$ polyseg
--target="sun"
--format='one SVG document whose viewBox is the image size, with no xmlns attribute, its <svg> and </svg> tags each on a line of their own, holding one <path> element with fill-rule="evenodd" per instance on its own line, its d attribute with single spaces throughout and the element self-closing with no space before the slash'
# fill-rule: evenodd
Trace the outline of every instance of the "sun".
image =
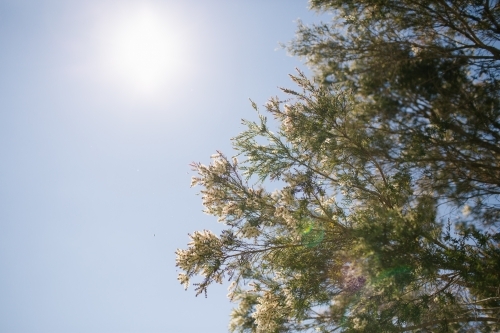
<svg viewBox="0 0 500 333">
<path fill-rule="evenodd" d="M 174 79 L 183 69 L 183 45 L 178 27 L 168 21 L 168 15 L 162 15 L 162 11 L 147 5 L 138 6 L 126 8 L 111 16 L 101 30 L 101 63 L 106 76 L 116 84 L 128 89 L 130 93 L 143 94 L 151 94 L 157 92 L 166 81 Z"/>
</svg>

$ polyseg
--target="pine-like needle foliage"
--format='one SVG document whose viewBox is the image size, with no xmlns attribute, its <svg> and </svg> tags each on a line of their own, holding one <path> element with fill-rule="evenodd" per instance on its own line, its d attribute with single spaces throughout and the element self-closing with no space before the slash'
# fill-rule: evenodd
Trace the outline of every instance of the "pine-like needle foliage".
<svg viewBox="0 0 500 333">
<path fill-rule="evenodd" d="M 495 332 L 500 331 L 500 145 L 500 100 L 498 83 L 500 52 L 497 45 L 500 34 L 500 5 L 490 1 L 311 1 L 313 8 L 332 11 L 333 23 L 309 27 L 299 26 L 298 36 L 289 46 L 290 52 L 307 58 L 320 80 L 316 84 L 300 73 L 292 78 L 298 87 L 294 90 L 283 89 L 290 97 L 285 102 L 273 97 L 266 106 L 266 112 L 277 120 L 280 128 L 272 129 L 261 113 L 257 122 L 245 121 L 247 129 L 233 140 L 240 162 L 219 152 L 213 156 L 211 165 L 192 164 L 197 173 L 192 184 L 201 186 L 202 199 L 207 213 L 217 217 L 226 227 L 219 236 L 207 231 L 195 232 L 187 249 L 177 251 L 177 264 L 183 271 L 178 280 L 187 287 L 193 278 L 201 275 L 201 280 L 194 284 L 197 293 L 205 293 L 211 283 L 232 279 L 229 296 L 236 304 L 229 329 L 238 332 Z"/>
</svg>

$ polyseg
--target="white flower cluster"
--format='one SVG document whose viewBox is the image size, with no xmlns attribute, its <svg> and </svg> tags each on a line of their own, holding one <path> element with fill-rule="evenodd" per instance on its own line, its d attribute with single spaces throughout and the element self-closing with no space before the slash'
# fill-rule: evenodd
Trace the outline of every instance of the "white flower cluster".
<svg viewBox="0 0 500 333">
<path fill-rule="evenodd" d="M 241 218 L 243 216 L 243 212 L 239 206 L 235 201 L 226 201 L 228 202 L 224 202 L 224 204 L 222 207 L 221 213 L 219 217 L 219 222 L 221 222 L 225 220 L 230 216 L 232 216 L 237 219 Z"/>
<path fill-rule="evenodd" d="M 284 302 L 288 308 L 293 308 L 295 304 L 296 297 L 292 291 L 291 288 L 287 287 L 284 287 L 282 290 L 285 297 L 285 302 Z"/>
<path fill-rule="evenodd" d="M 266 291 L 262 296 L 258 298 L 258 303 L 255 308 L 255 311 L 252 315 L 257 325 L 257 332 L 262 333 L 275 332 L 279 327 L 279 321 L 287 317 L 287 309 L 280 304 L 279 297 L 270 291 Z"/>
<path fill-rule="evenodd" d="M 238 284 L 237 282 L 233 280 L 227 289 L 228 289 L 228 293 L 227 296 L 231 301 L 233 300 L 235 296 L 238 291 Z"/>
<path fill-rule="evenodd" d="M 277 218 L 279 218 L 283 219 L 286 224 L 291 230 L 295 230 L 298 226 L 298 222 L 297 221 L 287 207 L 283 206 L 279 206 L 275 209 L 275 213 L 274 213 Z"/>
<path fill-rule="evenodd" d="M 472 211 L 471 207 L 468 205 L 464 205 L 462 211 L 461 211 L 463 216 L 466 217 L 470 215 Z"/>
<path fill-rule="evenodd" d="M 181 273 L 177 276 L 179 281 L 186 289 L 189 285 L 189 280 L 191 275 L 198 274 L 206 277 L 212 272 L 210 266 L 206 264 L 206 258 L 217 258 L 222 256 L 222 252 L 220 248 L 220 240 L 215 234 L 208 230 L 194 232 L 190 237 L 191 239 L 186 250 L 180 249 L 176 250 L 176 265 L 187 273 Z M 215 282 L 222 283 L 221 276 L 214 275 Z"/>
<path fill-rule="evenodd" d="M 259 229 L 259 228 L 250 225 L 250 224 L 247 223 L 243 225 L 239 232 L 242 238 L 257 238 L 261 233 Z"/>
<path fill-rule="evenodd" d="M 241 215 L 241 212 L 238 212 L 238 206 L 234 201 L 228 200 L 227 183 L 227 178 L 230 174 L 233 165 L 220 152 L 211 156 L 213 162 L 208 166 L 199 163 L 197 164 L 193 164 L 194 169 L 198 172 L 198 176 L 192 177 L 191 184 L 192 187 L 198 185 L 204 186 L 206 188 L 201 191 L 203 204 L 205 208 L 204 212 L 210 215 L 218 216 L 220 222 L 224 221 L 226 216 L 232 214 Z"/>
<path fill-rule="evenodd" d="M 238 331 L 238 328 L 242 327 L 247 321 L 247 315 L 253 311 L 253 307 L 254 303 L 252 299 L 252 294 L 240 289 L 236 288 L 234 292 L 231 296 L 232 301 L 236 302 L 239 305 L 235 308 L 234 308 L 231 314 L 231 320 L 229 326 L 229 331 L 232 332 Z"/>
<path fill-rule="evenodd" d="M 186 290 L 189 286 L 189 284 L 190 280 L 188 275 L 183 273 L 179 273 L 177 279 Z"/>
<path fill-rule="evenodd" d="M 247 212 L 261 210 L 264 188 L 253 189 L 242 184 L 236 170 L 238 162 L 234 157 L 232 163 L 223 155 L 219 153 L 212 155 L 213 162 L 208 166 L 201 164 L 194 164 L 193 167 L 198 172 L 198 176 L 192 178 L 191 186 L 201 185 L 205 188 L 199 192 L 202 194 L 202 202 L 205 208 L 204 212 L 210 215 L 217 216 L 219 222 L 225 223 L 238 221 L 244 218 L 244 210 Z M 256 231 L 247 228 L 243 233 L 255 235 Z M 234 225 L 233 222 L 228 224 Z"/>
<path fill-rule="evenodd" d="M 284 112 L 282 116 L 281 117 L 281 128 L 285 134 L 293 134 L 295 131 L 295 127 L 293 121 L 293 115 L 294 111 L 293 111 L 291 106 L 287 104 L 285 105 L 284 106 Z"/>
</svg>

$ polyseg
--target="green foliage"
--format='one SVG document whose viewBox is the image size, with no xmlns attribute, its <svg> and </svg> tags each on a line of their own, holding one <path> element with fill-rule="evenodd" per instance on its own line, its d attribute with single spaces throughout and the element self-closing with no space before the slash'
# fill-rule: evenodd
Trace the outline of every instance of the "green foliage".
<svg viewBox="0 0 500 333">
<path fill-rule="evenodd" d="M 226 227 L 219 236 L 207 231 L 193 233 L 187 250 L 177 250 L 177 266 L 184 271 L 178 278 L 187 288 L 191 280 L 200 275 L 201 281 L 194 283 L 197 294 L 206 292 L 211 283 L 232 280 L 229 296 L 238 306 L 233 310 L 230 330 L 238 332 L 334 332 L 494 332 L 500 330 L 500 234 L 499 230 L 500 158 L 500 99 L 497 79 L 500 53 L 495 44 L 500 32 L 500 4 L 485 1 L 310 1 L 315 9 L 332 11 L 333 23 L 309 27 L 301 25 L 297 37 L 289 46 L 290 52 L 306 58 L 317 73 L 317 84 L 300 73 L 292 78 L 298 90 L 282 89 L 291 97 L 285 102 L 273 97 L 266 106 L 266 113 L 277 120 L 279 128 L 273 129 L 258 109 L 258 122 L 244 121 L 247 129 L 232 140 L 239 156 L 230 158 L 218 151 L 208 166 L 198 163 L 192 165 L 196 173 L 191 186 L 200 185 L 206 213 L 216 216 Z"/>
</svg>

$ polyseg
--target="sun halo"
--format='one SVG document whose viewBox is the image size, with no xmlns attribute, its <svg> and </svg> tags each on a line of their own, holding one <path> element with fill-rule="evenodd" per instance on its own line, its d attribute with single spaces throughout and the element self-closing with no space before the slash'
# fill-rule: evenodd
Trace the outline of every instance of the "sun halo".
<svg viewBox="0 0 500 333">
<path fill-rule="evenodd" d="M 101 60 L 104 73 L 113 83 L 127 89 L 131 93 L 146 95 L 157 93 L 166 82 L 174 80 L 178 77 L 183 67 L 183 46 L 178 29 L 174 24 L 170 25 L 157 9 L 146 6 L 135 8 L 129 8 L 110 19 L 102 29 L 101 41 Z"/>
</svg>

